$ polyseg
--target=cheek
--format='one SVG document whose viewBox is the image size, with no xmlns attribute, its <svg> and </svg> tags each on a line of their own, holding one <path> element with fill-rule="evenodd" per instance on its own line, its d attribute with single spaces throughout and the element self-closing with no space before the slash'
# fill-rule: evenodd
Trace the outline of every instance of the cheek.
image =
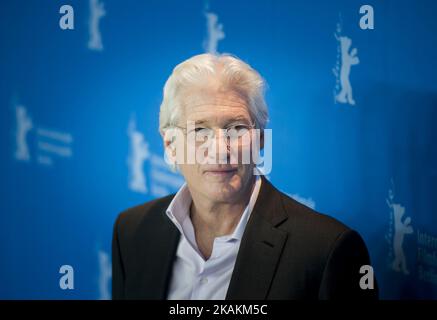
<svg viewBox="0 0 437 320">
<path fill-rule="evenodd" d="M 230 151 L 230 158 L 229 162 L 232 164 L 237 164 L 244 165 L 252 163 L 251 149 L 250 146 L 231 146 Z"/>
<path fill-rule="evenodd" d="M 182 175 L 184 176 L 185 180 L 189 181 L 193 183 L 198 183 L 202 181 L 202 177 L 199 169 L 197 165 L 183 164 L 179 166 Z"/>
</svg>

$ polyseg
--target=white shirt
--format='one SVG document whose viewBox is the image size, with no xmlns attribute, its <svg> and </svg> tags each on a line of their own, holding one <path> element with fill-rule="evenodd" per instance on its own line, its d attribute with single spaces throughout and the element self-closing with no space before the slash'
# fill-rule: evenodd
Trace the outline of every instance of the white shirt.
<svg viewBox="0 0 437 320">
<path fill-rule="evenodd" d="M 173 199 L 166 211 L 167 215 L 176 226 L 181 233 L 174 264 L 167 299 L 172 300 L 178 299 L 183 300 L 224 300 L 228 289 L 243 233 L 258 196 L 261 184 L 261 180 L 258 175 L 249 202 L 240 218 L 240 220 L 232 234 L 215 238 L 214 240 L 212 253 L 209 259 L 205 261 L 197 245 L 195 237 L 194 228 L 190 218 L 190 207 L 192 200 L 190 193 L 186 184 L 182 186 Z"/>
</svg>

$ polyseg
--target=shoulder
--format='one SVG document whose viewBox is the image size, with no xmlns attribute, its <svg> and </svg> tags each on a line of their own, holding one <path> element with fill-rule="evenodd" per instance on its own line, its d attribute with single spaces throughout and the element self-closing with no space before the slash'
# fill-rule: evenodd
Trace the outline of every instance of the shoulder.
<svg viewBox="0 0 437 320">
<path fill-rule="evenodd" d="M 296 253 L 306 257 L 315 263 L 319 262 L 325 265 L 329 260 L 341 261 L 348 265 L 348 261 L 352 259 L 358 261 L 362 264 L 369 264 L 369 258 L 367 248 L 364 241 L 359 233 L 345 224 L 331 216 L 316 211 L 300 203 L 282 192 L 278 191 L 281 205 L 285 213 L 288 218 L 278 228 L 287 233 L 292 244 L 302 244 L 288 248 Z"/>
<path fill-rule="evenodd" d="M 130 207 L 122 211 L 117 217 L 115 223 L 115 228 L 117 228 L 119 233 L 130 234 L 134 234 L 137 229 L 146 222 L 152 226 L 157 223 L 162 222 L 165 217 L 165 212 L 167 208 L 174 196 L 173 194 L 167 196 L 149 201 L 135 206 Z"/>
<path fill-rule="evenodd" d="M 297 201 L 284 193 L 280 192 L 281 200 L 284 209 L 292 219 L 299 223 L 304 227 L 316 228 L 322 225 L 324 230 L 328 230 L 332 232 L 340 232 L 344 231 L 350 228 L 340 221 L 333 217 L 325 213 L 319 212 Z"/>
<path fill-rule="evenodd" d="M 319 212 L 297 201 L 291 197 L 275 188 L 280 200 L 280 205 L 288 218 L 279 228 L 286 232 L 297 241 L 308 244 L 313 244 L 320 248 L 331 249 L 337 244 L 344 241 L 348 242 L 363 243 L 361 237 L 356 231 L 337 219 L 327 214 Z"/>
</svg>

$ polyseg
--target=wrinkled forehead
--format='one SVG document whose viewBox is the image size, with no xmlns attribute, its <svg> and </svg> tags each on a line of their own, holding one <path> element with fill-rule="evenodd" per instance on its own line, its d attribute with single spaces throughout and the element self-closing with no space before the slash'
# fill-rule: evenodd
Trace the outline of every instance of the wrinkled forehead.
<svg viewBox="0 0 437 320">
<path fill-rule="evenodd" d="M 182 112 L 180 120 L 185 122 L 188 121 L 192 121 L 206 123 L 213 125 L 222 125 L 234 121 L 246 120 L 246 122 L 252 122 L 250 112 L 247 100 L 244 96 L 233 90 L 201 89 L 193 89 L 185 91 L 182 100 Z"/>
</svg>

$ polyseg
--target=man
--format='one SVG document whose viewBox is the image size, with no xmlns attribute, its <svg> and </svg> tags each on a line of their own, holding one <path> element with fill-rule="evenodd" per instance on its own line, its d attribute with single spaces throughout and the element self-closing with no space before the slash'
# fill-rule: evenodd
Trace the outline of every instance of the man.
<svg viewBox="0 0 437 320">
<path fill-rule="evenodd" d="M 113 299 L 324 299 L 347 298 L 377 298 L 377 290 L 362 286 L 360 267 L 370 264 L 367 248 L 358 233 L 332 218 L 315 212 L 277 190 L 256 167 L 257 151 L 264 146 L 264 135 L 268 114 L 264 98 L 264 81 L 258 73 L 244 62 L 230 55 L 203 54 L 192 57 L 177 66 L 165 84 L 160 113 L 160 128 L 168 161 L 180 170 L 186 182 L 176 194 L 159 199 L 131 208 L 120 214 L 114 226 L 113 247 Z M 190 150 L 195 152 L 194 162 L 189 160 Z M 250 161 L 242 161 L 248 153 Z"/>
</svg>

